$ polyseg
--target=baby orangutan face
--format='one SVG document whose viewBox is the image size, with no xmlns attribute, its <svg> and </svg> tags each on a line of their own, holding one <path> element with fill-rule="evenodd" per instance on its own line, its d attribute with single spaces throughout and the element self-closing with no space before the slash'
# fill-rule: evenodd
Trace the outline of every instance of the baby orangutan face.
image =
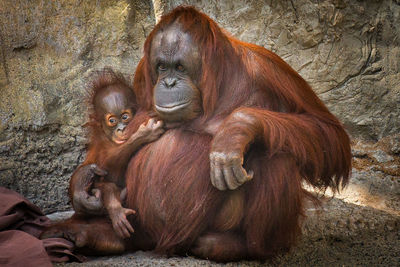
<svg viewBox="0 0 400 267">
<path fill-rule="evenodd" d="M 109 87 L 96 95 L 94 103 L 97 117 L 101 122 L 101 126 L 108 139 L 118 145 L 125 143 L 129 137 L 126 132 L 126 127 L 133 117 L 135 111 L 134 108 L 134 95 L 128 88 L 124 88 L 120 86 L 109 86 Z"/>
</svg>

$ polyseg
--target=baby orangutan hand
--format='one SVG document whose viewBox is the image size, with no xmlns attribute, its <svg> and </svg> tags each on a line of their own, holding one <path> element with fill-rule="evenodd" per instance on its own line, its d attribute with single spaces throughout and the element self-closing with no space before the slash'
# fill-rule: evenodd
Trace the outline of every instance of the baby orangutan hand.
<svg viewBox="0 0 400 267">
<path fill-rule="evenodd" d="M 132 135 L 128 142 L 131 141 L 132 143 L 132 139 L 139 139 L 143 141 L 145 143 L 154 141 L 158 139 L 165 131 L 163 128 L 164 123 L 161 120 L 157 121 L 153 118 L 152 118 L 147 121 L 147 122 L 140 125 L 136 133 Z"/>
</svg>

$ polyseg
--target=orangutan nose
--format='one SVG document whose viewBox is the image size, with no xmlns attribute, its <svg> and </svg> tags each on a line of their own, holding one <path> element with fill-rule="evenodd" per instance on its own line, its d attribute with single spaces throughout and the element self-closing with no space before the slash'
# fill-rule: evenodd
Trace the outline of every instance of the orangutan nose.
<svg viewBox="0 0 400 267">
<path fill-rule="evenodd" d="M 126 126 L 121 124 L 117 126 L 116 133 L 118 136 L 122 136 L 124 133 Z"/>
<path fill-rule="evenodd" d="M 176 85 L 177 79 L 172 77 L 168 77 L 164 79 L 165 86 L 168 88 L 170 88 Z"/>
</svg>

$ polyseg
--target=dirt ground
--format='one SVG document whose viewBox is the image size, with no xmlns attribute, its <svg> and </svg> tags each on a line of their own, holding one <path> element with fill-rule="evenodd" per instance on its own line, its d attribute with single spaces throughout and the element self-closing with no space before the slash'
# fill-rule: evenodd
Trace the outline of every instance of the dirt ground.
<svg viewBox="0 0 400 267">
<path fill-rule="evenodd" d="M 235 263 L 219 264 L 205 260 L 201 260 L 191 257 L 174 257 L 168 258 L 148 252 L 140 251 L 120 256 L 91 258 L 89 262 L 61 264 L 56 265 L 69 267 L 80 266 L 84 267 L 95 266 L 274 266 L 278 265 L 285 266 L 400 266 L 400 174 L 398 154 L 388 153 L 388 148 L 384 143 L 372 144 L 357 142 L 353 145 L 354 165 L 351 182 L 343 192 L 334 196 L 329 192 L 325 193 L 322 208 L 317 209 L 311 206 L 307 210 L 307 217 L 303 225 L 303 235 L 297 246 L 290 253 L 280 256 L 274 263 L 268 262 L 244 261 Z"/>
</svg>

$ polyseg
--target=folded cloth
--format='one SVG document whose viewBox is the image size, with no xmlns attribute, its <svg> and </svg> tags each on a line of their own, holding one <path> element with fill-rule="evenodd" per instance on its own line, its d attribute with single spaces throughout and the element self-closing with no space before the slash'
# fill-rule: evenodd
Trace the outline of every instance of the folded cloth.
<svg viewBox="0 0 400 267">
<path fill-rule="evenodd" d="M 0 266 L 43 266 L 47 267 L 52 265 L 51 261 L 42 243 L 42 241 L 29 234 L 22 231 L 16 230 L 9 230 L 0 232 Z"/>
<path fill-rule="evenodd" d="M 45 228 L 51 224 L 50 220 L 42 213 L 38 207 L 19 194 L 4 187 L 0 187 L 0 266 L 52 266 L 52 262 L 81 261 L 85 258 L 73 253 L 74 247 L 74 243 L 62 238 L 51 238 L 44 240 L 38 240 L 40 234 Z"/>
</svg>

